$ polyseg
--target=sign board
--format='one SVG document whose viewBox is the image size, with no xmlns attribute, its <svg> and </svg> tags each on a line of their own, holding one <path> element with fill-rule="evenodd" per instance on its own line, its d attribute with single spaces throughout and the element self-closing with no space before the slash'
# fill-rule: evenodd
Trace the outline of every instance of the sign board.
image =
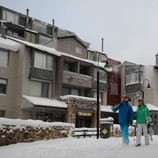
<svg viewBox="0 0 158 158">
<path fill-rule="evenodd" d="M 88 117 L 92 116 L 92 113 L 84 112 L 77 112 L 77 115 L 80 116 L 90 116 Z"/>
</svg>

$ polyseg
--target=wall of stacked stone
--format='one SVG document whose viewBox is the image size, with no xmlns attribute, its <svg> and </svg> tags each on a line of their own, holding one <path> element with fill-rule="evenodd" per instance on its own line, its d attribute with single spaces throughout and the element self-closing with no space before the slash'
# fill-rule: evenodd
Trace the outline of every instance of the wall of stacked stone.
<svg viewBox="0 0 158 158">
<path fill-rule="evenodd" d="M 14 144 L 22 142 L 32 142 L 42 140 L 55 139 L 59 138 L 63 138 L 71 136 L 73 136 L 74 132 L 74 124 L 64 123 L 50 122 L 52 123 L 45 122 L 38 120 L 28 120 L 12 119 L 0 118 L 0 146 L 8 145 L 10 144 Z"/>
</svg>

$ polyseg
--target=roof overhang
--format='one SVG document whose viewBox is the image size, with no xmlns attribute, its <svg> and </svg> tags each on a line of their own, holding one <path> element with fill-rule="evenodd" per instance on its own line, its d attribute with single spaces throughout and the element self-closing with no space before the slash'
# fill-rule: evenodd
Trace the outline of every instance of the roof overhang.
<svg viewBox="0 0 158 158">
<path fill-rule="evenodd" d="M 0 36 L 0 48 L 8 50 L 15 52 L 18 52 L 20 48 L 20 44 L 18 44 L 18 43 L 8 39 L 2 38 Z"/>
<path fill-rule="evenodd" d="M 30 108 L 32 108 L 34 106 L 38 107 L 53 108 L 67 109 L 67 104 L 65 102 L 59 101 L 55 99 L 43 98 L 39 97 L 35 97 L 23 95 L 22 98 L 23 101 L 22 102 L 21 108 L 25 109 Z"/>
</svg>

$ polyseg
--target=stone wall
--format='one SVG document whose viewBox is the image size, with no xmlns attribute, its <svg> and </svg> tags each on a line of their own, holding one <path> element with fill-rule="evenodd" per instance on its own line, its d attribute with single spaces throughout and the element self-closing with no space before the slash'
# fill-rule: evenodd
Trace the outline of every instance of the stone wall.
<svg viewBox="0 0 158 158">
<path fill-rule="evenodd" d="M 44 140 L 60 138 L 64 138 L 69 136 L 73 136 L 74 129 L 74 125 L 73 124 L 63 123 L 51 123 L 45 122 L 38 120 L 19 120 L 15 119 L 15 120 L 12 119 L 0 118 L 0 146 L 8 145 L 10 144 L 14 144 L 22 142 L 32 142 L 40 140 Z"/>
</svg>

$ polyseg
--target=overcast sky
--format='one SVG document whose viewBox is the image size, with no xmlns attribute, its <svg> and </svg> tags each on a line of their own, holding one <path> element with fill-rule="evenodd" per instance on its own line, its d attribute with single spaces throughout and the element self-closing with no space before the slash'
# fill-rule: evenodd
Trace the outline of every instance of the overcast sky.
<svg viewBox="0 0 158 158">
<path fill-rule="evenodd" d="M 108 57 L 122 62 L 126 61 L 130 61 L 138 64 L 151 65 L 155 65 L 156 61 L 155 56 L 158 52 L 158 0 L 0 0 L 0 5 L 25 14 L 27 7 L 30 11 L 30 16 L 40 20 L 51 24 L 54 17 L 55 21 L 55 25 L 62 28 L 69 30 L 75 33 L 83 40 L 91 43 L 91 48 L 101 51 L 101 38 L 104 38 L 104 51 L 108 56 Z"/>
</svg>

